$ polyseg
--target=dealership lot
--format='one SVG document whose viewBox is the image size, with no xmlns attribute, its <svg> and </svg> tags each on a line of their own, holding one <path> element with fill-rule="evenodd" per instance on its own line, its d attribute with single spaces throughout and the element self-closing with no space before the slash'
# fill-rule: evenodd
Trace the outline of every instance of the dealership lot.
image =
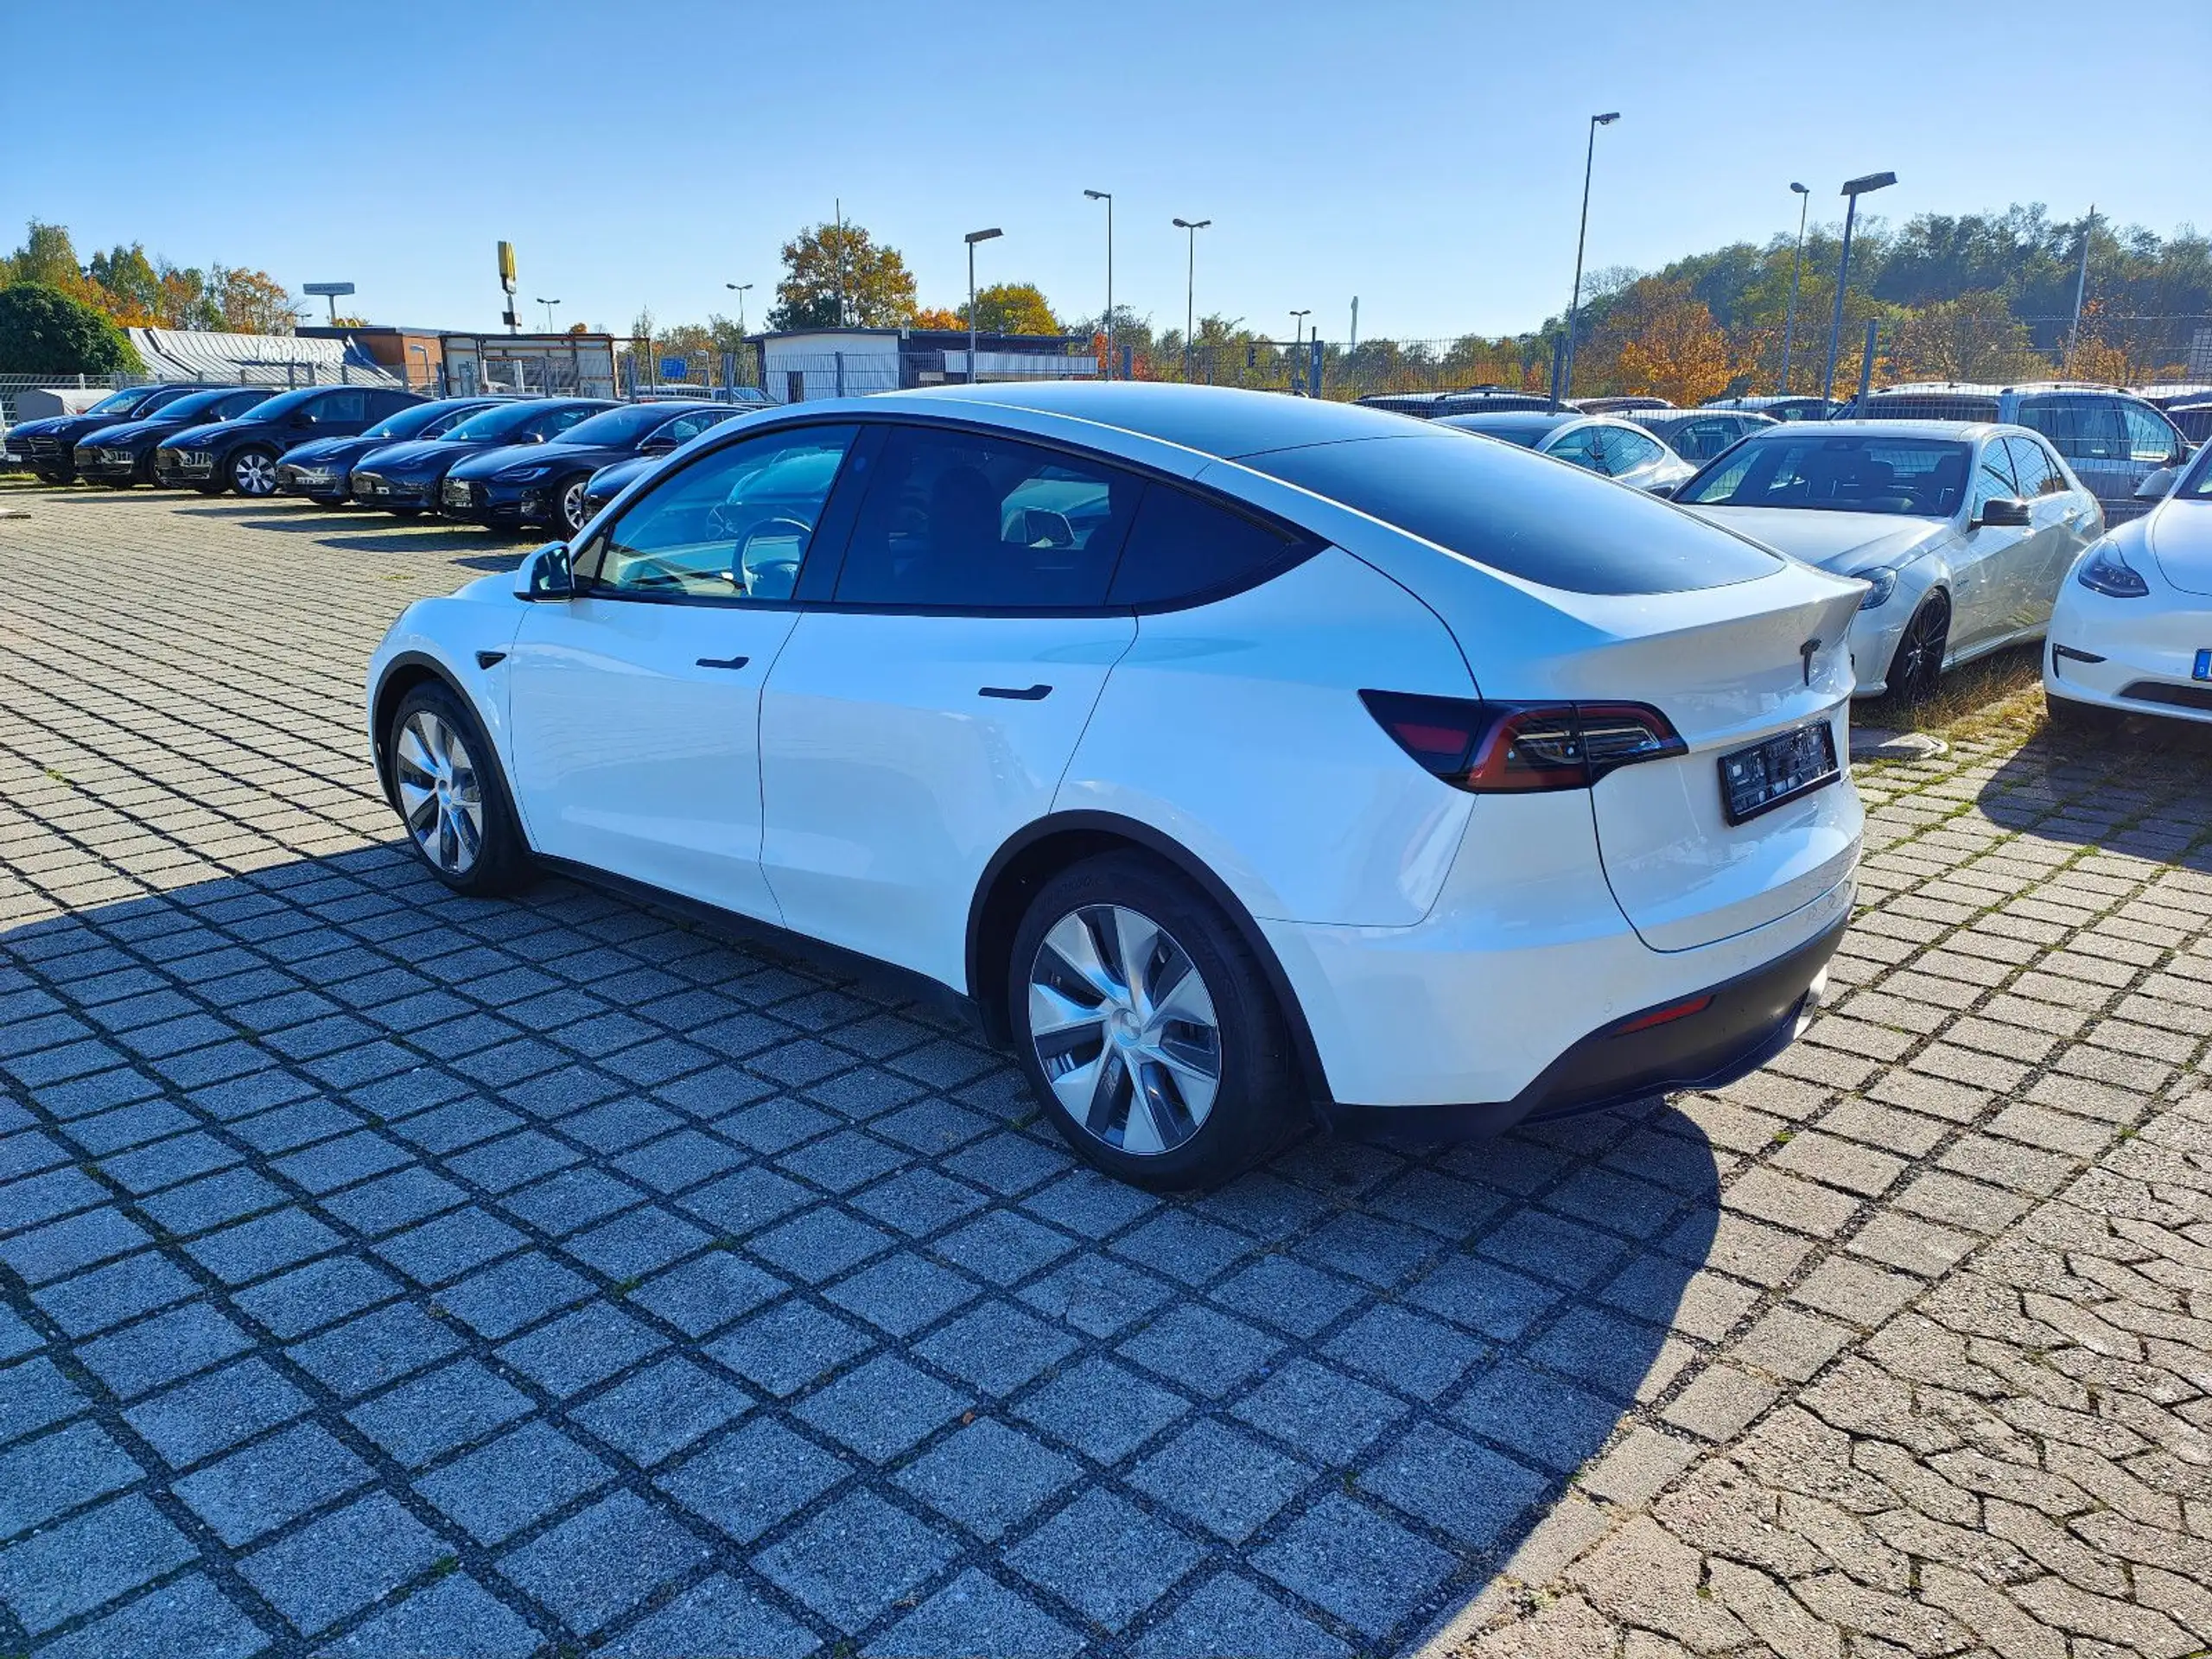
<svg viewBox="0 0 2212 1659">
<path fill-rule="evenodd" d="M 1080 1170 L 1041 1124 L 1012 1065 L 893 992 L 557 881 L 512 905 L 457 901 L 409 860 L 367 769 L 358 708 L 366 653 L 402 602 L 515 562 L 512 543 L 295 505 L 23 493 L 0 541 L 0 1652 L 531 1652 L 561 1643 L 621 1653 L 1374 1652 L 1445 1639 L 1565 1652 L 1706 1650 L 2183 1654 L 2212 1643 L 2201 1563 L 2212 1543 L 2211 760 L 2145 739 L 2104 752 L 1993 747 L 1861 775 L 1873 822 L 1861 915 L 1808 1040 L 1721 1096 L 1416 1154 L 1308 1141 L 1222 1193 L 1164 1203 Z"/>
</svg>

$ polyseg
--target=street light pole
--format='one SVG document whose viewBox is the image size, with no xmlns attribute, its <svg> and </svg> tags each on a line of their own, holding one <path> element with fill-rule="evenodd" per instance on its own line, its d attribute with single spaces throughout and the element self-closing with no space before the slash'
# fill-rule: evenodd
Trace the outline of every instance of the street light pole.
<svg viewBox="0 0 2212 1659">
<path fill-rule="evenodd" d="M 744 296 L 754 284 L 751 283 L 725 283 L 726 289 L 736 293 L 738 296 L 739 315 L 738 324 L 739 333 L 741 337 L 747 331 L 745 326 L 745 305 Z"/>
<path fill-rule="evenodd" d="M 967 366 L 967 384 L 977 384 L 977 311 L 975 267 L 975 251 L 976 244 L 1001 237 L 1002 229 L 995 227 L 967 233 L 965 238 L 968 247 L 969 302 L 969 346 Z"/>
<path fill-rule="evenodd" d="M 1847 219 L 1842 239 L 1836 293 L 1821 394 L 1824 404 L 1829 400 L 1832 393 L 1847 283 L 1848 265 L 1858 197 L 1895 184 L 1897 177 L 1892 171 L 1865 175 L 1845 182 L 1840 192 L 1847 200 Z"/>
<path fill-rule="evenodd" d="M 539 296 L 537 302 L 546 307 L 547 333 L 550 335 L 554 331 L 553 312 L 555 308 L 563 302 L 557 298 L 550 299 Z"/>
<path fill-rule="evenodd" d="M 1106 308 L 1103 331 L 1106 359 L 1104 378 L 1113 379 L 1114 302 L 1113 298 L 1113 194 L 1086 188 L 1083 194 L 1088 199 L 1106 203 Z"/>
<path fill-rule="evenodd" d="M 1566 346 L 1560 383 L 1554 395 L 1558 401 L 1565 402 L 1570 395 L 1575 351 L 1575 333 L 1579 306 L 1580 288 L 1586 238 L 1587 214 L 1594 158 L 1594 138 L 1597 129 L 1619 119 L 1618 111 L 1590 116 L 1586 159 L 1586 173 L 1572 296 L 1567 326 Z"/>
<path fill-rule="evenodd" d="M 2091 239 L 2097 212 L 2092 203 L 2082 230 L 2082 249 L 2066 354 L 2067 372 L 2071 374 L 2078 341 L 2080 324 L 2083 308 Z"/>
<path fill-rule="evenodd" d="M 1801 196 L 1801 222 L 1793 263 L 1792 285 L 1786 314 L 1784 347 L 1778 393 L 1785 396 L 1789 393 L 1795 318 L 1797 308 L 1807 214 L 1809 204 L 1809 188 L 1801 182 L 1792 181 L 1789 188 Z"/>
<path fill-rule="evenodd" d="M 1184 353 L 1184 379 L 1186 384 L 1191 380 L 1193 353 L 1195 237 L 1197 231 L 1210 226 L 1211 219 L 1192 221 L 1178 217 L 1171 220 L 1174 226 L 1185 229 L 1188 234 L 1188 250 L 1186 269 L 1186 322 Z"/>
</svg>

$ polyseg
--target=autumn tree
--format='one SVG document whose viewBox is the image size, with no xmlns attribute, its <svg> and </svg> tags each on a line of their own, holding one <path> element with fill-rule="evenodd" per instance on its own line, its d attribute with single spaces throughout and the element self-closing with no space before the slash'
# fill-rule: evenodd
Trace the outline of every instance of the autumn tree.
<svg viewBox="0 0 2212 1659">
<path fill-rule="evenodd" d="M 1693 406 L 1722 392 L 1731 376 L 1729 343 L 1706 304 L 1692 296 L 1687 284 L 1669 284 L 1646 279 L 1637 282 L 1608 318 L 1610 327 L 1622 337 L 1610 378 L 1620 391 L 1662 397 L 1678 406 Z"/>
<path fill-rule="evenodd" d="M 264 270 L 216 267 L 212 285 L 226 328 L 234 332 L 264 334 L 288 334 L 294 332 L 299 322 L 300 308 L 286 288 Z"/>
<path fill-rule="evenodd" d="M 2027 328 L 2010 317 L 2002 296 L 1986 289 L 1929 303 L 1909 310 L 1891 332 L 1886 351 L 1891 374 L 1906 378 L 1974 382 L 1999 382 L 2036 375 L 2041 366 Z"/>
<path fill-rule="evenodd" d="M 940 307 L 932 307 L 916 311 L 908 326 L 918 329 L 938 330 L 961 330 L 966 327 L 963 311 Z"/>
<path fill-rule="evenodd" d="M 897 250 L 876 245 L 864 228 L 849 223 L 824 222 L 804 229 L 781 248 L 785 271 L 777 288 L 778 303 L 770 313 L 769 326 L 775 330 L 844 327 L 896 327 L 906 322 L 916 311 L 916 283 Z"/>
</svg>

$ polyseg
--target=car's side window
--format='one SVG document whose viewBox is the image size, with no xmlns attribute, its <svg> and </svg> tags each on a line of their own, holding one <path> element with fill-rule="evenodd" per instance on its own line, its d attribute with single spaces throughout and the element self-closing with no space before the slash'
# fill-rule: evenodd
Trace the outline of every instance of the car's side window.
<svg viewBox="0 0 2212 1659">
<path fill-rule="evenodd" d="M 2177 434 L 2164 418 L 2148 408 L 2128 404 L 2120 406 L 2126 430 L 2129 460 L 2163 467 L 2184 451 L 2185 446 L 2177 441 Z"/>
<path fill-rule="evenodd" d="M 1658 441 L 1642 433 L 1618 428 L 1604 429 L 1607 442 L 1606 458 L 1608 472 L 1618 476 L 1659 459 L 1662 448 Z"/>
<path fill-rule="evenodd" d="M 1605 471 L 1606 429 L 1592 425 L 1573 429 L 1547 446 L 1543 453 L 1593 471 Z"/>
<path fill-rule="evenodd" d="M 1979 519 L 1991 499 L 2017 498 L 2021 493 L 2002 441 L 1993 440 L 1983 444 L 1976 467 L 1969 510 L 1969 523 Z"/>
<path fill-rule="evenodd" d="M 589 405 L 574 405 L 556 409 L 536 418 L 524 429 L 533 436 L 549 440 L 599 411 Z"/>
<path fill-rule="evenodd" d="M 843 425 L 803 427 L 766 435 L 715 451 L 654 483 L 577 560 L 578 575 L 599 596 L 730 601 L 789 600 L 820 515 L 857 429 Z"/>
<path fill-rule="evenodd" d="M 1158 608 L 1216 596 L 1258 582 L 1294 563 L 1309 550 L 1284 533 L 1228 508 L 1171 486 L 1154 484 L 1145 490 L 1108 595 L 1116 607 Z"/>
<path fill-rule="evenodd" d="M 858 513 L 834 597 L 839 604 L 972 611 L 1096 608 L 1102 607 L 1143 481 L 1135 475 L 1094 461 L 999 435 L 900 426 L 889 431 Z"/>
<path fill-rule="evenodd" d="M 366 396 L 363 391 L 355 389 L 334 392 L 317 401 L 310 411 L 312 417 L 317 423 L 328 424 L 365 419 Z"/>
<path fill-rule="evenodd" d="M 1673 444 L 1676 453 L 1686 460 L 1701 461 L 1717 456 L 1736 436 L 1734 423 L 1717 418 L 1689 423 L 1676 429 Z"/>
<path fill-rule="evenodd" d="M 728 418 L 732 411 L 702 411 L 679 417 L 652 435 L 654 439 L 680 445 L 705 430 Z"/>
<path fill-rule="evenodd" d="M 2004 440 L 2012 463 L 2012 468 L 2023 497 L 2029 498 L 2066 492 L 2069 486 L 2054 458 L 2038 440 L 2023 436 L 2008 436 Z"/>
<path fill-rule="evenodd" d="M 2019 422 L 2048 437 L 2060 454 L 2070 460 L 2110 461 L 2123 459 L 2126 454 L 2125 429 L 2116 404 L 2101 399 L 2067 397 L 2025 404 L 2020 410 Z"/>
</svg>

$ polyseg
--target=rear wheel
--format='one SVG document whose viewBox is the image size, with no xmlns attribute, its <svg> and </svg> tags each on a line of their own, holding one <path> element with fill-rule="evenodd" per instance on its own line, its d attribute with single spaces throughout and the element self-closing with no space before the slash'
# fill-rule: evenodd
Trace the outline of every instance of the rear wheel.
<svg viewBox="0 0 2212 1659">
<path fill-rule="evenodd" d="M 227 463 L 226 471 L 229 484 L 240 496 L 257 499 L 268 497 L 275 493 L 277 482 L 276 457 L 273 451 L 259 447 L 248 447 L 237 452 Z"/>
<path fill-rule="evenodd" d="M 1020 1061 L 1039 1098 L 1073 1150 L 1104 1172 L 1141 1186 L 1166 1190 L 1211 1186 L 1230 1179 L 1272 1149 L 1298 1122 L 1286 1024 L 1251 949 L 1212 901 L 1170 868 L 1141 855 L 1118 853 L 1082 863 L 1052 879 L 1036 896 L 1015 935 L 1010 963 L 1008 1010 Z"/>
<path fill-rule="evenodd" d="M 488 897 L 517 887 L 528 874 L 528 856 L 493 747 L 474 718 L 446 686 L 432 681 L 409 691 L 394 714 L 386 738 L 397 804 L 414 849 L 442 881 L 459 893 Z"/>
<path fill-rule="evenodd" d="M 1941 677 L 1947 652 L 1951 609 L 1948 596 L 1939 589 L 1929 593 L 1908 622 L 1889 669 L 1886 693 L 1906 705 L 1924 702 L 1934 694 Z"/>
</svg>

